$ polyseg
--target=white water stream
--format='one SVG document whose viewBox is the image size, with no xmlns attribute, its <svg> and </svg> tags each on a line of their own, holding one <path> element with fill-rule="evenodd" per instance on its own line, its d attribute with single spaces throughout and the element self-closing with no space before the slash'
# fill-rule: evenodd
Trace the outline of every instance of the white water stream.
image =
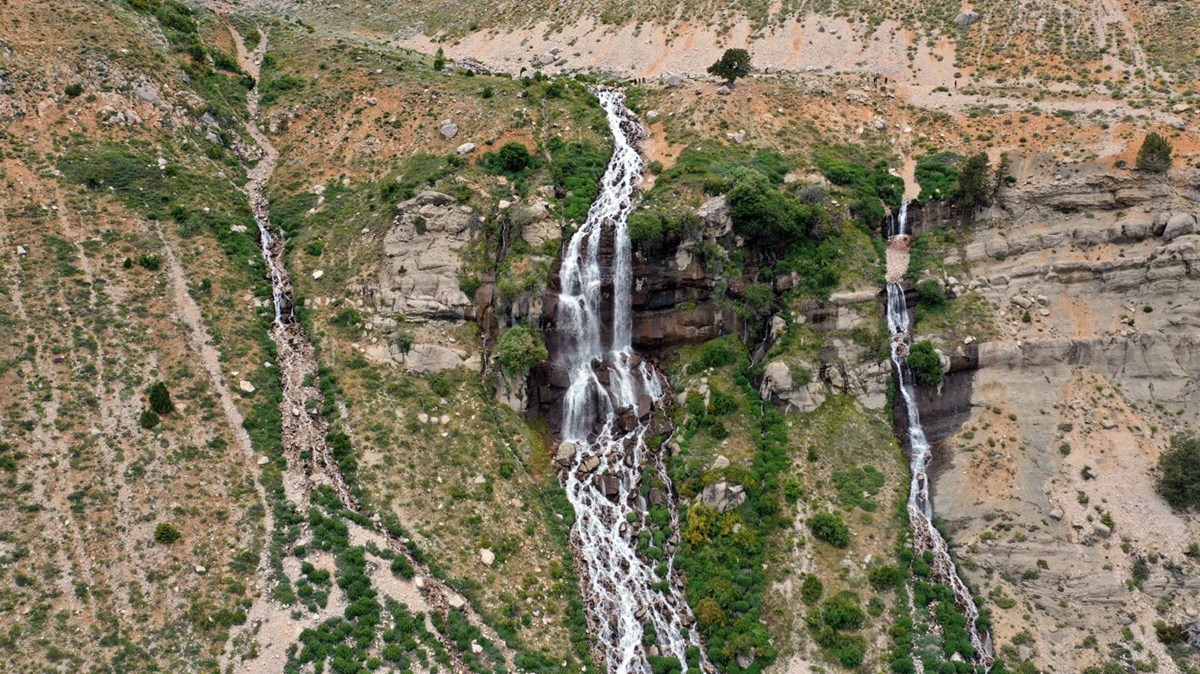
<svg viewBox="0 0 1200 674">
<path fill-rule="evenodd" d="M 891 357 L 899 377 L 900 389 L 907 413 L 911 480 L 908 504 L 908 514 L 913 531 L 915 552 L 920 555 L 929 550 L 933 555 L 932 571 L 936 580 L 948 586 L 955 596 L 955 602 L 966 615 L 970 640 L 975 652 L 975 663 L 987 669 L 992 661 L 990 636 L 980 633 L 976 625 L 979 611 L 968 588 L 959 576 L 944 539 L 932 523 L 933 512 L 929 492 L 929 481 L 926 469 L 931 457 L 931 449 L 922 427 L 916 398 L 914 376 L 906 361 L 911 340 L 911 328 L 904 290 L 899 283 L 891 282 L 887 284 L 887 323 L 892 336 Z M 909 236 L 907 229 L 907 201 L 899 211 L 890 240 Z"/>
<path fill-rule="evenodd" d="M 635 144 L 645 133 L 625 106 L 622 92 L 599 88 L 595 92 L 606 113 L 614 141 L 614 151 L 602 180 L 601 190 L 584 223 L 569 242 L 560 270 L 561 285 L 556 323 L 562 346 L 555 358 L 569 374 L 569 387 L 564 396 L 561 440 L 575 444 L 575 458 L 563 474 L 564 488 L 577 516 L 571 540 L 584 566 L 583 591 L 594 641 L 611 674 L 650 674 L 650 650 L 643 645 L 644 625 L 653 625 L 658 656 L 677 659 L 687 672 L 686 648 L 700 645 L 692 615 L 684 599 L 669 554 L 662 575 L 636 552 L 636 535 L 646 518 L 646 504 L 639 491 L 646 466 L 655 471 L 661 483 L 670 486 L 661 458 L 647 446 L 648 415 L 663 392 L 661 375 L 632 351 L 632 274 L 630 241 L 626 225 L 644 166 Z M 611 261 L 601 255 L 602 236 L 613 236 Z M 604 324 L 606 298 L 611 300 L 611 323 Z M 603 293 L 606 277 L 611 279 L 611 298 Z M 676 530 L 677 516 L 672 509 L 672 530 Z"/>
</svg>

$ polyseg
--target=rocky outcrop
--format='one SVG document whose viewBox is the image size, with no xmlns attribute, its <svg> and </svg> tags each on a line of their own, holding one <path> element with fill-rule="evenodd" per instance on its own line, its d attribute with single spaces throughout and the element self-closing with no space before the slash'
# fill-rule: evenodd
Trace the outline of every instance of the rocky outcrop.
<svg viewBox="0 0 1200 674">
<path fill-rule="evenodd" d="M 451 196 L 428 190 L 399 205 L 391 227 L 384 237 L 383 250 L 385 257 L 379 273 L 377 302 L 383 312 L 411 317 L 452 319 L 470 317 L 473 312 L 472 300 L 460 289 L 459 277 L 462 266 L 460 251 L 470 241 L 482 220 L 469 206 L 459 206 Z"/>
</svg>

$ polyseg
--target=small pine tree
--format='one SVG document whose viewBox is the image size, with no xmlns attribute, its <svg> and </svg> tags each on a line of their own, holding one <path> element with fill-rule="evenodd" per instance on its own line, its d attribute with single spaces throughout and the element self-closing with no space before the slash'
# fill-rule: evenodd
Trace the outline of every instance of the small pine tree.
<svg viewBox="0 0 1200 674">
<path fill-rule="evenodd" d="M 714 63 L 707 69 L 708 73 L 725 79 L 728 84 L 732 85 L 736 79 L 746 77 L 750 72 L 751 65 L 750 56 L 747 50 L 739 48 L 727 49 L 719 60 Z"/>
<path fill-rule="evenodd" d="M 165 383 L 160 381 L 153 384 L 146 390 L 149 398 L 150 410 L 159 415 L 164 415 L 171 414 L 175 410 L 170 393 Z"/>
<path fill-rule="evenodd" d="M 1166 172 L 1172 165 L 1171 155 L 1173 151 L 1173 146 L 1167 139 L 1155 132 L 1147 133 L 1137 155 L 1136 163 L 1137 169 L 1155 172 Z"/>
<path fill-rule="evenodd" d="M 437 50 L 433 63 L 433 69 L 436 71 L 440 71 L 444 69 L 445 65 L 444 49 L 440 47 Z"/>
<path fill-rule="evenodd" d="M 142 412 L 139 419 L 139 424 L 143 429 L 150 430 L 157 426 L 160 422 L 160 416 L 148 409 Z"/>
<path fill-rule="evenodd" d="M 990 205 L 990 195 L 992 191 L 988 157 L 986 153 L 980 152 L 968 158 L 961 167 L 959 178 L 959 197 L 962 204 L 972 211 Z"/>
<path fill-rule="evenodd" d="M 169 545 L 177 541 L 182 537 L 182 533 L 175 527 L 168 523 L 159 523 L 154 530 L 154 540 L 158 543 L 164 545 Z"/>
</svg>

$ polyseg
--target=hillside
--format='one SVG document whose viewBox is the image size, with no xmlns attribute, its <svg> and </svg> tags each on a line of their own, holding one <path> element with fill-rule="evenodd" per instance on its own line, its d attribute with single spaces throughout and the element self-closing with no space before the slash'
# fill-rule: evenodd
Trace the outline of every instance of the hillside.
<svg viewBox="0 0 1200 674">
<path fill-rule="evenodd" d="M 1200 499 L 1188 504 L 1188 449 L 1200 424 L 1200 93 L 1200 24 L 1189 2 L 769 3 L 480 3 L 263 0 L 9 0 L 0 4 L 0 335 L 0 635 L 12 671 L 432 672 L 1057 672 L 1200 672 Z M 919 482 L 968 596 L 956 597 L 908 499 Z M 748 49 L 753 72 L 730 83 L 705 72 L 727 46 Z M 930 466 L 910 466 L 914 409 L 933 450 Z M 1156 167 L 1138 152 L 1151 132 L 1165 138 L 1171 157 Z M 595 93 L 614 90 L 640 127 L 620 122 Z M 642 159 L 614 170 L 608 162 L 629 141 Z M 912 327 L 897 332 L 890 291 Z"/>
</svg>

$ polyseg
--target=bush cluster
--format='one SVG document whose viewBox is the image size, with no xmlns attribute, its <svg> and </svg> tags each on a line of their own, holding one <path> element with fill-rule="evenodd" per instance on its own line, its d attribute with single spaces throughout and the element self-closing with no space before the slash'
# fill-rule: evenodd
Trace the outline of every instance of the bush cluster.
<svg viewBox="0 0 1200 674">
<path fill-rule="evenodd" d="M 513 326 L 502 333 L 496 345 L 494 356 L 499 367 L 505 374 L 518 379 L 524 379 L 535 366 L 547 360 L 549 353 L 539 333 L 530 325 Z"/>
<path fill-rule="evenodd" d="M 808 525 L 814 537 L 835 547 L 844 548 L 848 546 L 850 541 L 850 530 L 838 514 L 827 512 L 820 512 L 809 518 Z"/>
<path fill-rule="evenodd" d="M 907 362 L 918 384 L 922 386 L 937 386 L 943 379 L 944 375 L 940 359 L 932 343 L 928 340 L 922 340 L 912 345 L 908 355 Z"/>
</svg>

